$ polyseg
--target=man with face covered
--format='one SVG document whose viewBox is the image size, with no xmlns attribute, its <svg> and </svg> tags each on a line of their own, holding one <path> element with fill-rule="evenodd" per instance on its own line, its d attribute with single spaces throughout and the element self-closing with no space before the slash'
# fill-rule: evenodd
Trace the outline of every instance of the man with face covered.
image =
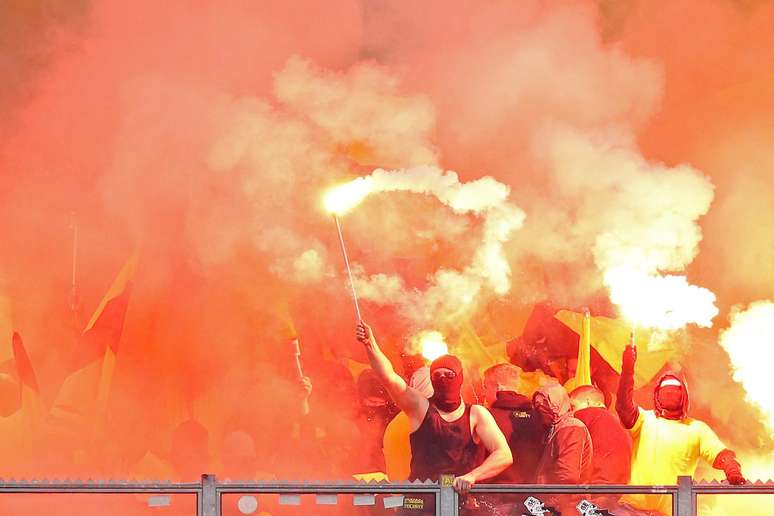
<svg viewBox="0 0 774 516">
<path fill-rule="evenodd" d="M 434 393 L 428 400 L 418 391 L 408 386 L 403 378 L 397 374 L 389 360 L 380 349 L 369 326 L 361 322 L 357 326 L 356 337 L 365 347 L 371 365 L 397 405 L 408 415 L 410 421 L 411 469 L 411 479 L 436 480 L 443 474 L 455 475 L 453 486 L 459 493 L 466 494 L 476 482 L 496 476 L 512 464 L 513 459 L 505 438 L 490 413 L 483 407 L 476 405 L 469 406 L 462 401 L 461 394 L 463 371 L 459 359 L 448 354 L 433 361 L 430 367 L 430 375 Z"/>
<path fill-rule="evenodd" d="M 728 449 L 704 422 L 688 417 L 689 395 L 686 383 L 677 375 L 667 373 L 660 378 L 654 390 L 654 410 L 644 410 L 636 405 L 633 399 L 636 347 L 628 345 L 623 353 L 616 409 L 623 425 L 631 432 L 633 440 L 633 458 L 631 480 L 631 485 L 652 485 L 675 484 L 679 475 L 693 476 L 701 457 L 715 468 L 723 471 L 730 484 L 742 484 L 746 482 L 734 452 Z M 637 509 L 650 511 L 654 514 L 671 514 L 671 497 L 667 495 L 628 495 L 622 500 Z"/>
<path fill-rule="evenodd" d="M 585 424 L 573 416 L 569 396 L 563 386 L 558 384 L 550 384 L 540 388 L 533 396 L 533 404 L 548 430 L 545 447 L 538 465 L 536 483 L 541 484 L 586 484 L 591 480 L 593 447 L 589 432 Z"/>
<path fill-rule="evenodd" d="M 593 453 L 593 446 L 589 432 L 584 423 L 573 416 L 569 396 L 562 385 L 556 383 L 543 386 L 532 396 L 535 409 L 547 430 L 547 434 L 542 455 L 537 466 L 536 484 L 588 484 L 591 478 Z M 558 509 L 559 514 L 573 514 L 578 501 L 575 496 L 550 495 L 545 500 L 546 505 Z"/>
</svg>

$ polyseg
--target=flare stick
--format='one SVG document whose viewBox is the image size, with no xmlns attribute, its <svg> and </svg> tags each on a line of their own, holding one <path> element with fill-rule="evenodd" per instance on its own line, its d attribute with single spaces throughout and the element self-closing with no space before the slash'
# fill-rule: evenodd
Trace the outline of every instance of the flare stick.
<svg viewBox="0 0 774 516">
<path fill-rule="evenodd" d="M 300 360 L 301 353 L 298 339 L 295 339 L 291 342 L 294 348 L 294 352 L 295 362 L 299 378 L 303 380 L 304 376 Z"/>
<path fill-rule="evenodd" d="M 350 266 L 345 246 L 340 222 L 338 216 L 334 215 L 334 219 L 336 223 L 340 244 L 349 280 L 353 298 L 358 321 L 362 321 L 361 313 L 359 307 L 358 300 L 354 285 Z"/>
</svg>

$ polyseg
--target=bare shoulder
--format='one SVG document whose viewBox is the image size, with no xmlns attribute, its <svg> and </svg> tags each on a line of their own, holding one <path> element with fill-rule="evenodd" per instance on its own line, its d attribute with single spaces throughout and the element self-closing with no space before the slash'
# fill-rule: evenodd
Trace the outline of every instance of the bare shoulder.
<svg viewBox="0 0 774 516">
<path fill-rule="evenodd" d="M 421 400 L 418 400 L 417 405 L 408 411 L 403 410 L 409 418 L 410 426 L 410 431 L 413 432 L 419 428 L 427 415 L 429 408 L 429 404 L 428 400 L 421 396 Z"/>
<path fill-rule="evenodd" d="M 490 411 L 485 407 L 481 405 L 471 405 L 470 412 L 473 420 L 479 422 L 484 422 L 495 421 Z"/>
</svg>

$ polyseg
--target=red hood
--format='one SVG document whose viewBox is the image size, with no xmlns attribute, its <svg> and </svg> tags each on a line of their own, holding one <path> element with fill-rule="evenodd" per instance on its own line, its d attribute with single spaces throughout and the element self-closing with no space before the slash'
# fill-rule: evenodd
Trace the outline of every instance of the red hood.
<svg viewBox="0 0 774 516">
<path fill-rule="evenodd" d="M 659 378 L 655 388 L 653 396 L 654 400 L 654 406 L 656 415 L 660 417 L 664 417 L 666 411 L 661 406 L 658 399 L 658 395 L 662 382 L 666 379 L 676 379 L 681 385 L 684 393 L 682 399 L 680 419 L 685 419 L 688 413 L 690 400 L 688 386 L 686 381 L 682 377 L 675 373 L 665 373 Z"/>
</svg>

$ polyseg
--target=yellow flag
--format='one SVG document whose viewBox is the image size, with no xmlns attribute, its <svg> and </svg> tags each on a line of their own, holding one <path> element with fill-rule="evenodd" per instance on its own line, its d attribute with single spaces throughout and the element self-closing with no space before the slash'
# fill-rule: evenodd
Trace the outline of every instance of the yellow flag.
<svg viewBox="0 0 774 516">
<path fill-rule="evenodd" d="M 111 328 L 111 337 L 107 341 L 97 386 L 96 399 L 98 414 L 104 416 L 107 409 L 108 399 L 115 371 L 118 345 L 123 328 L 127 307 L 128 299 L 118 305 L 117 315 L 113 315 L 107 323 Z M 109 303 L 114 302 L 124 296 L 128 296 L 130 284 L 136 274 L 139 258 L 139 250 L 135 250 L 119 272 L 116 278 L 103 298 L 84 331 L 84 335 L 94 328 L 98 321 L 107 314 L 107 307 Z"/>
<path fill-rule="evenodd" d="M 581 332 L 579 341 L 578 360 L 573 389 L 585 385 L 592 385 L 591 378 L 591 318 L 589 312 L 585 311 L 582 322 Z"/>
<path fill-rule="evenodd" d="M 635 369 L 635 387 L 638 388 L 648 383 L 675 354 L 674 348 L 670 345 L 669 336 L 657 331 L 637 329 L 638 347 L 638 357 Z M 616 372 L 620 373 L 622 352 L 629 341 L 632 326 L 625 321 L 599 316 L 590 318 L 590 330 L 594 336 L 593 346 L 601 356 Z M 567 310 L 561 310 L 554 317 L 580 335 L 583 331 L 583 314 Z"/>
</svg>

